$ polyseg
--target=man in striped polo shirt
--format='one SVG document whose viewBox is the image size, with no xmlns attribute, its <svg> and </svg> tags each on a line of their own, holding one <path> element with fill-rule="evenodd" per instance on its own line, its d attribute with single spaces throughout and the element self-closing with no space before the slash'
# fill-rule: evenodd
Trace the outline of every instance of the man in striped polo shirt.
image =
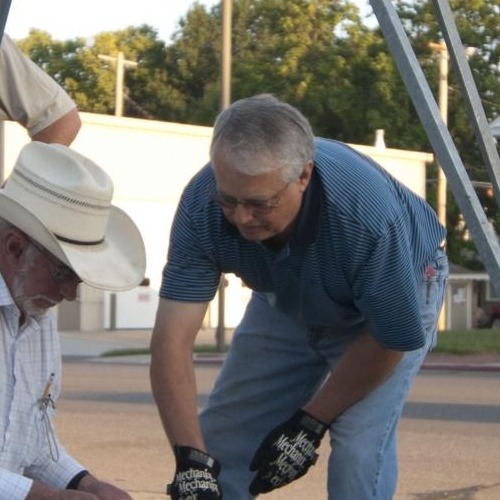
<svg viewBox="0 0 500 500">
<path fill-rule="evenodd" d="M 155 398 L 170 443 L 174 448 L 177 466 L 169 492 L 173 499 L 248 499 L 285 485 L 304 475 L 317 458 L 317 449 L 327 430 L 332 444 L 328 470 L 328 497 L 337 500 L 392 499 L 397 483 L 396 429 L 411 383 L 434 341 L 448 270 L 447 258 L 441 246 L 446 234 L 429 205 L 368 158 L 340 142 L 314 138 L 309 123 L 299 111 L 267 94 L 237 101 L 217 117 L 210 150 L 211 162 L 197 173 L 184 190 L 173 225 L 152 341 L 151 381 Z M 198 419 L 191 350 L 210 301 L 216 293 L 221 273 L 233 273 L 254 291 L 241 323 L 235 330 L 230 350 L 206 407 Z"/>
</svg>

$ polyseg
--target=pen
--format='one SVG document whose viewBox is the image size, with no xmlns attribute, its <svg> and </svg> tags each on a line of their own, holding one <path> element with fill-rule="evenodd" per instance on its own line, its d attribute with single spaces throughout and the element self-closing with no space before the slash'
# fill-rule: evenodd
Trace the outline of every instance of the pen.
<svg viewBox="0 0 500 500">
<path fill-rule="evenodd" d="M 40 406 L 42 409 L 47 407 L 48 404 L 51 400 L 51 394 L 50 392 L 55 375 L 53 372 L 50 375 L 49 379 L 46 384 L 40 402 Z"/>
<path fill-rule="evenodd" d="M 55 377 L 55 373 L 51 373 L 43 391 L 39 406 L 42 414 L 41 418 L 44 423 L 49 448 L 51 457 L 56 463 L 59 459 L 59 454 L 58 445 L 47 409 L 50 406 L 55 409 L 55 405 L 50 392 Z"/>
</svg>

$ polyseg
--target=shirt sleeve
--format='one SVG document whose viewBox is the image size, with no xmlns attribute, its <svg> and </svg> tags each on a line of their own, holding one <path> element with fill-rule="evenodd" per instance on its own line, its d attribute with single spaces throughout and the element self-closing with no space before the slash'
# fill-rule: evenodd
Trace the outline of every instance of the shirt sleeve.
<svg viewBox="0 0 500 500">
<path fill-rule="evenodd" d="M 3 468 L 0 468 L 0 498 L 3 498 L 11 500 L 25 500 L 32 486 L 32 480 L 19 474 L 15 473 Z"/>
<path fill-rule="evenodd" d="M 0 119 L 10 119 L 16 121 L 25 127 L 31 137 L 53 123 L 76 107 L 75 103 L 57 82 L 32 61 L 23 54 L 8 35 L 4 34 L 0 47 Z"/>
<path fill-rule="evenodd" d="M 33 484 L 33 480 L 37 480 L 49 486 L 60 489 L 65 489 L 70 480 L 85 468 L 70 456 L 64 449 L 59 446 L 60 452 L 59 462 L 55 462 L 50 459 L 46 460 L 40 465 L 35 465 L 30 467 L 25 471 L 25 475 L 15 473 L 0 467 L 0 498 L 12 500 L 25 500 Z"/>
<path fill-rule="evenodd" d="M 371 333 L 386 348 L 402 351 L 416 350 L 425 344 L 425 334 L 420 312 L 418 296 L 418 289 L 410 243 L 406 234 L 401 225 L 401 216 L 375 243 L 371 253 L 355 280 L 354 288 L 356 305 L 367 320 Z"/>
<path fill-rule="evenodd" d="M 49 456 L 26 469 L 25 473 L 28 478 L 37 480 L 49 486 L 60 489 L 65 489 L 68 484 L 74 476 L 86 468 L 76 460 L 68 454 L 66 450 L 58 442 L 59 455 L 59 459 L 56 463 Z"/>
<path fill-rule="evenodd" d="M 189 302 L 208 302 L 214 298 L 219 284 L 221 273 L 212 250 L 210 249 L 211 243 L 209 224 L 205 222 L 204 216 L 191 209 L 185 197 L 179 205 L 172 226 L 167 262 L 163 271 L 163 278 L 159 296 L 163 298 Z M 197 222 L 197 217 L 201 218 Z"/>
</svg>

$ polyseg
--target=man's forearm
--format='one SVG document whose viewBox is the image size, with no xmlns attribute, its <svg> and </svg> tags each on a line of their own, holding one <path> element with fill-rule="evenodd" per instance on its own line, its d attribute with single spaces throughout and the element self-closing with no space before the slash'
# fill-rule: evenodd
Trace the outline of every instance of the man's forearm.
<svg viewBox="0 0 500 500">
<path fill-rule="evenodd" d="M 346 351 L 319 392 L 303 409 L 321 421 L 328 424 L 332 422 L 347 409 L 366 396 L 388 378 L 404 355 L 402 352 L 385 349 L 374 339 L 372 335 L 367 332 L 356 339 Z"/>
<path fill-rule="evenodd" d="M 191 354 L 186 358 L 179 356 L 168 356 L 163 349 L 157 349 L 153 348 L 150 372 L 153 395 L 167 436 L 172 445 L 179 444 L 201 449 L 205 448 L 199 424 L 197 404 L 196 383 Z"/>
</svg>

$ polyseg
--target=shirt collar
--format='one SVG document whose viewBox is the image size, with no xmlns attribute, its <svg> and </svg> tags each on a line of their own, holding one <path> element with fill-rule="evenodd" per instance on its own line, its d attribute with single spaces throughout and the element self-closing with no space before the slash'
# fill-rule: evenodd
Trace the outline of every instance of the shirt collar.
<svg viewBox="0 0 500 500">
<path fill-rule="evenodd" d="M 9 334 L 13 338 L 17 337 L 20 333 L 19 322 L 20 312 L 12 296 L 2 275 L 0 273 L 0 306 L 3 310 L 3 315 L 8 327 Z"/>
<path fill-rule="evenodd" d="M 309 184 L 304 193 L 301 208 L 297 217 L 296 225 L 290 242 L 292 246 L 294 245 L 307 246 L 315 241 L 318 233 L 321 213 L 321 205 L 322 193 L 319 179 L 314 168 L 313 168 Z"/>
<path fill-rule="evenodd" d="M 0 307 L 15 305 L 14 301 L 5 281 L 2 275 L 0 273 Z"/>
</svg>

